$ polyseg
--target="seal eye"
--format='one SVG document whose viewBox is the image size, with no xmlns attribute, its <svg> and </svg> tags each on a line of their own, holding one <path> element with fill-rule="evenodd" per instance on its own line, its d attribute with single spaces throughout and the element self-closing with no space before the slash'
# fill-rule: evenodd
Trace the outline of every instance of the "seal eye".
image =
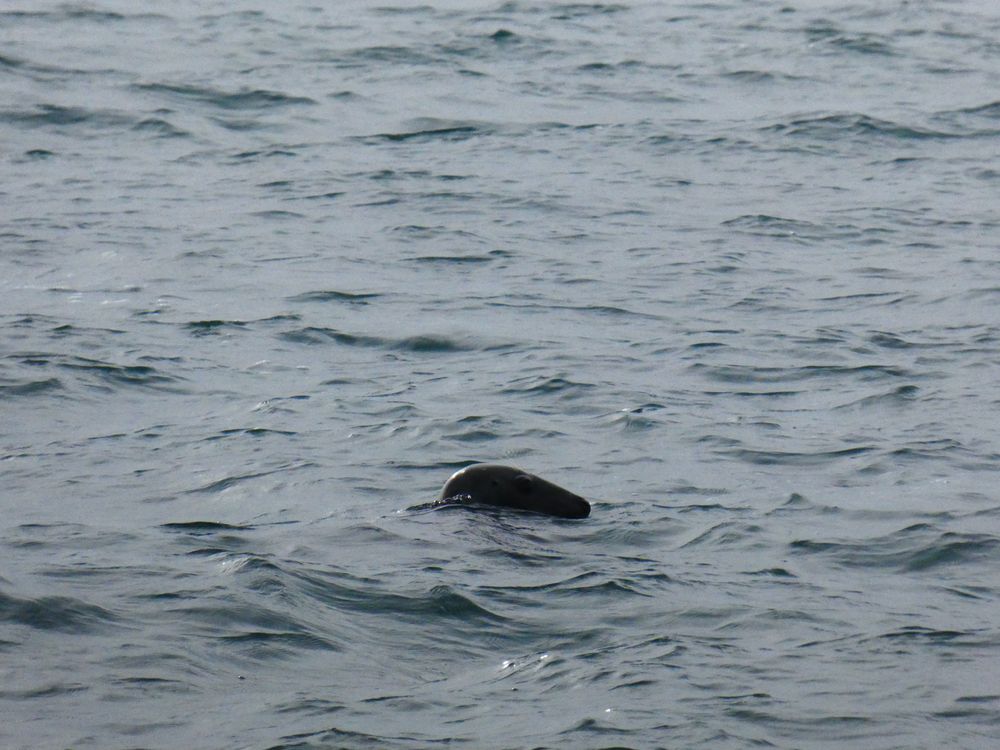
<svg viewBox="0 0 1000 750">
<path fill-rule="evenodd" d="M 531 478 L 526 475 L 517 475 L 513 481 L 516 489 L 523 494 L 530 494 L 533 489 L 533 483 Z"/>
</svg>

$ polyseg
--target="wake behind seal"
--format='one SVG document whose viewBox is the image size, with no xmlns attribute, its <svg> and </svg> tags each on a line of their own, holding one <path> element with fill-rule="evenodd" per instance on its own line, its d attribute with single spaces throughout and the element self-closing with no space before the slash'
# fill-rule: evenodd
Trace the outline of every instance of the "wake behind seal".
<svg viewBox="0 0 1000 750">
<path fill-rule="evenodd" d="M 583 498 L 555 484 L 530 473 L 514 467 L 492 464 L 475 464 L 459 470 L 446 482 L 436 505 L 453 504 L 469 504 L 493 506 L 540 513 L 563 518 L 587 518 L 590 513 L 590 504 Z"/>
</svg>

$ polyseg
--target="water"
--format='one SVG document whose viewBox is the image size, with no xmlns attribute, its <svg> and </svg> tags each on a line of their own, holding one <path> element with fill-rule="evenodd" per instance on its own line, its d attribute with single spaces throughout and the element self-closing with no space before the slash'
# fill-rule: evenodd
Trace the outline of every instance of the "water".
<svg viewBox="0 0 1000 750">
<path fill-rule="evenodd" d="M 188 0 L 144 9 L 111 0 L 84 4 L 6 2 L 0 8 L 0 473 L 0 715 L 0 745 L 11 748 L 484 748 L 991 748 L 1000 745 L 1000 501 L 996 489 L 1000 356 L 1000 93 L 1000 19 L 992 2 L 583 4 L 443 2 L 262 5 Z M 418 512 L 456 468 L 477 459 L 519 465 L 589 497 L 594 512 L 585 522 L 454 509 Z"/>
</svg>

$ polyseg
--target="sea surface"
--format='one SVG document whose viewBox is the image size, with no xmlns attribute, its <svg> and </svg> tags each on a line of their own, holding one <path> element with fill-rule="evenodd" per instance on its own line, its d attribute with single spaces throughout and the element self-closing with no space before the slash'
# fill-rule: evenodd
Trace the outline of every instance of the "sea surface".
<svg viewBox="0 0 1000 750">
<path fill-rule="evenodd" d="M 485 0 L 334 2 L 0 0 L 0 747 L 7 749 L 629 748 L 994 750 L 1000 743 L 1000 15 L 995 0 L 621 2 L 615 4 Z M 422 511 L 452 472 L 477 460 L 518 465 L 589 498 L 594 510 L 586 521 L 456 507 Z"/>
</svg>

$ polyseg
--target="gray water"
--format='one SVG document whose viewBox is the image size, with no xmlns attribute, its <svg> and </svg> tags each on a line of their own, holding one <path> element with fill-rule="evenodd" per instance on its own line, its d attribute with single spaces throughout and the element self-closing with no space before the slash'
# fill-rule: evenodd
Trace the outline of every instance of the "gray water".
<svg viewBox="0 0 1000 750">
<path fill-rule="evenodd" d="M 0 15 L 0 746 L 7 748 L 994 748 L 1000 746 L 1000 446 L 1000 14 L 993 0 L 568 4 L 548 2 L 307 3 L 7 1 Z M 419 512 L 454 470 L 477 460 L 520 465 L 591 499 L 593 514 L 583 522 L 455 507 Z"/>
</svg>

